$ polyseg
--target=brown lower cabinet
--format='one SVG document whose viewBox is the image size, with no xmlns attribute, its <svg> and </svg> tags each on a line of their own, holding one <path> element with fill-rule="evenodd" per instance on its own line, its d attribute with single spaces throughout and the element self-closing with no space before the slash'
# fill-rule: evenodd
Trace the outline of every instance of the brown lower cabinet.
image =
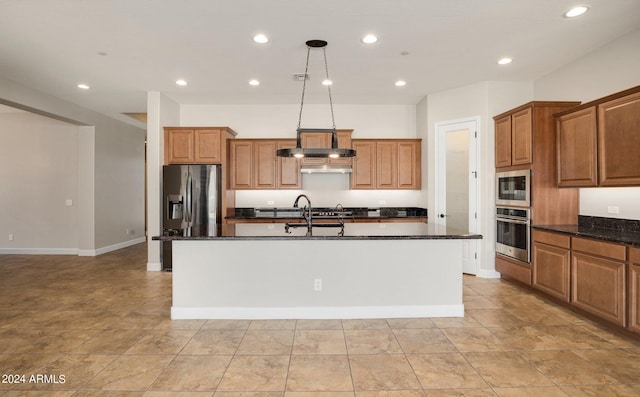
<svg viewBox="0 0 640 397">
<path fill-rule="evenodd" d="M 571 262 L 570 237 L 566 235 L 544 231 L 534 230 L 532 233 L 532 286 L 564 301 L 569 303 L 570 297 L 570 266 Z"/>
<path fill-rule="evenodd" d="M 640 333 L 640 248 L 629 247 L 629 282 L 628 286 L 629 306 L 629 318 L 628 327 L 631 331 Z"/>
<path fill-rule="evenodd" d="M 501 275 L 501 277 L 511 279 L 527 285 L 531 285 L 532 275 L 530 264 L 526 263 L 497 254 L 496 253 L 495 264 L 495 268 Z"/>
<path fill-rule="evenodd" d="M 621 326 L 626 326 L 625 261 L 627 247 L 623 245 L 576 237 L 572 237 L 571 270 L 571 302 L 575 306 Z"/>
<path fill-rule="evenodd" d="M 531 278 L 528 277 L 527 268 L 522 263 L 496 256 L 496 269 L 508 278 L 529 285 L 545 294 L 591 314 L 609 323 L 625 328 L 629 331 L 640 334 L 640 247 L 632 246 L 538 229 L 532 229 L 532 251 Z"/>
</svg>

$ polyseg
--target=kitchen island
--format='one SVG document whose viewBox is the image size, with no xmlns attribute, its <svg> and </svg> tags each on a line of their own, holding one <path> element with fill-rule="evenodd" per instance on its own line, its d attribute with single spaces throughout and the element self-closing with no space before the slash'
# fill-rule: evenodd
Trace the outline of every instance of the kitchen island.
<svg viewBox="0 0 640 397">
<path fill-rule="evenodd" d="M 482 236 L 425 223 L 346 223 L 343 227 L 313 227 L 310 234 L 306 227 L 290 228 L 291 234 L 285 233 L 284 224 L 236 224 L 232 235 L 216 237 L 191 237 L 171 236 L 154 238 L 173 241 L 173 292 L 172 319 L 282 319 L 462 317 L 464 312 L 462 297 L 462 276 L 463 240 L 478 239 Z"/>
</svg>

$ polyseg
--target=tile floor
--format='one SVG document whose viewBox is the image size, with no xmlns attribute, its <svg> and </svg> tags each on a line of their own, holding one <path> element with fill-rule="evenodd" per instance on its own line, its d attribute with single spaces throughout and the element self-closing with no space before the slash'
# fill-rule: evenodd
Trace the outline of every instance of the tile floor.
<svg viewBox="0 0 640 397">
<path fill-rule="evenodd" d="M 170 321 L 171 273 L 146 272 L 146 248 L 143 244 L 95 257 L 0 255 L 0 375 L 0 396 L 106 396 L 335 397 L 554 396 L 640 396 L 640 342 L 612 333 L 507 282 L 464 276 L 465 318 L 346 320 L 222 321 Z"/>
</svg>

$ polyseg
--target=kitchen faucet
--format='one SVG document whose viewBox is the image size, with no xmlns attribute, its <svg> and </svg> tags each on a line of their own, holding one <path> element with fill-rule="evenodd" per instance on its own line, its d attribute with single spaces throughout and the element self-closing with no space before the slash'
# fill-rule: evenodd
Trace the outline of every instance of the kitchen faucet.
<svg viewBox="0 0 640 397">
<path fill-rule="evenodd" d="M 312 210 L 311 203 L 309 197 L 301 193 L 295 200 L 293 206 L 295 208 L 299 208 L 299 201 L 302 197 L 307 201 L 307 205 L 302 208 L 302 215 L 305 220 L 305 223 L 285 223 L 285 232 L 289 234 L 291 233 L 290 228 L 304 227 L 305 225 L 307 228 L 307 236 L 312 236 L 312 229 L 313 225 L 312 218 Z M 315 226 L 320 227 L 340 227 L 341 229 L 337 236 L 344 236 L 344 223 L 342 219 L 339 219 L 339 222 L 335 223 L 320 223 Z M 341 210 L 343 210 L 341 205 L 338 203 L 337 210 L 339 205 Z"/>
<path fill-rule="evenodd" d="M 307 206 L 303 207 L 302 212 L 302 214 L 307 224 L 307 226 L 311 231 L 312 223 L 312 217 L 311 204 L 310 200 L 307 195 L 301 194 L 295 199 L 293 206 L 295 208 L 299 208 L 299 201 L 302 197 L 303 198 L 307 201 Z M 305 208 L 306 210 L 306 216 L 305 213 Z"/>
</svg>

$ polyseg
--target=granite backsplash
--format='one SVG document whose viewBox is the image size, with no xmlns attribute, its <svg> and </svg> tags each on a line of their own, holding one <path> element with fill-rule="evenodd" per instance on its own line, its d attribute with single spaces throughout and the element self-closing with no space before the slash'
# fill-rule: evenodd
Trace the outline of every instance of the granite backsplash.
<svg viewBox="0 0 640 397">
<path fill-rule="evenodd" d="M 579 215 L 578 220 L 578 225 L 582 227 L 597 228 L 601 228 L 624 231 L 629 232 L 640 233 L 640 220 L 633 220 L 603 217 L 587 216 Z"/>
</svg>

